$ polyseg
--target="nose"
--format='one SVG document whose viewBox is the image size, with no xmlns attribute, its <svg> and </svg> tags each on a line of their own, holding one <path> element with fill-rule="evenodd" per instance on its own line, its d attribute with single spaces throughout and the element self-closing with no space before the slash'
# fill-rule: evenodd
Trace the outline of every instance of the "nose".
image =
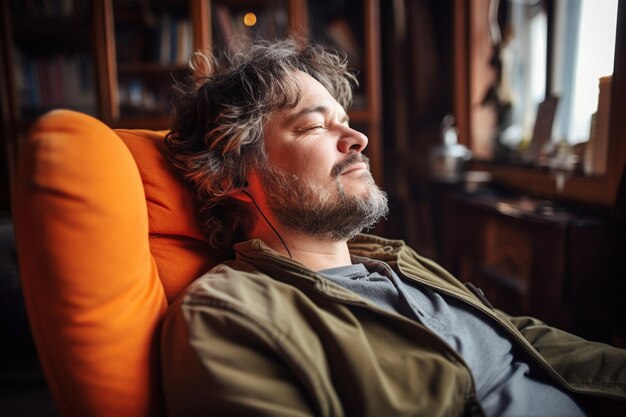
<svg viewBox="0 0 626 417">
<path fill-rule="evenodd" d="M 348 153 L 354 151 L 359 153 L 363 151 L 366 147 L 368 143 L 368 139 L 366 135 L 350 127 L 346 126 L 338 142 L 338 148 L 340 152 L 344 153 Z"/>
</svg>

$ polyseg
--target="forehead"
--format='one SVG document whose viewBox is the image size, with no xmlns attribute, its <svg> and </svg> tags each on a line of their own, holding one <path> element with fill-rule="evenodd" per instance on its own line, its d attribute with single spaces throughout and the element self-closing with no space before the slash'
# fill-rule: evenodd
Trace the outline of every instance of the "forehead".
<svg viewBox="0 0 626 417">
<path fill-rule="evenodd" d="M 310 75 L 298 70 L 294 75 L 296 84 L 299 91 L 299 97 L 298 101 L 294 107 L 282 109 L 276 112 L 269 120 L 268 125 L 278 122 L 290 123 L 294 120 L 312 113 L 321 113 L 332 112 L 341 115 L 345 115 L 345 110 L 322 84 Z"/>
</svg>

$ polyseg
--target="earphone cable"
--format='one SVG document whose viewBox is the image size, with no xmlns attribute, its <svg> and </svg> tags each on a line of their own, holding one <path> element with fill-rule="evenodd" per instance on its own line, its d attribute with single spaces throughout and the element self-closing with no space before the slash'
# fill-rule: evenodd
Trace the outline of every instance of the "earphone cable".
<svg viewBox="0 0 626 417">
<path fill-rule="evenodd" d="M 241 192 L 245 194 L 250 198 L 257 210 L 261 215 L 265 221 L 276 235 L 278 237 L 282 244 L 285 248 L 290 258 L 293 259 L 293 257 L 289 249 L 284 240 L 277 230 L 274 227 L 269 220 L 262 211 L 256 202 L 252 195 L 245 190 L 241 190 Z"/>
</svg>

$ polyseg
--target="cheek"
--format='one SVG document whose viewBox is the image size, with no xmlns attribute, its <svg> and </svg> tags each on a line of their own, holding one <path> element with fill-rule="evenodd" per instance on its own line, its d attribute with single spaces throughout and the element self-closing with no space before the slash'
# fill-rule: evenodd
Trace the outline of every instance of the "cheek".
<svg viewBox="0 0 626 417">
<path fill-rule="evenodd" d="M 335 161 L 334 156 L 331 152 L 325 152 L 321 149 L 318 148 L 310 152 L 302 153 L 297 159 L 300 170 L 303 174 L 315 177 L 319 179 L 330 178 L 330 174 Z"/>
<path fill-rule="evenodd" d="M 320 178 L 329 176 L 335 161 L 331 150 L 321 148 L 321 146 L 309 147 L 298 146 L 300 147 L 285 148 L 281 154 L 276 156 L 274 160 L 276 164 L 283 168 L 300 176 L 310 177 L 312 176 Z"/>
</svg>

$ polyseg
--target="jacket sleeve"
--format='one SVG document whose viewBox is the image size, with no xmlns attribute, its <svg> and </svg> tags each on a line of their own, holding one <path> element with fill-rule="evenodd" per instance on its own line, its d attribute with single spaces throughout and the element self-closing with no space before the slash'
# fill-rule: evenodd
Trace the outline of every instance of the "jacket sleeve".
<svg viewBox="0 0 626 417">
<path fill-rule="evenodd" d="M 218 416 L 268 416 L 293 417 L 336 414 L 324 409 L 323 398 L 317 398 L 316 386 L 307 386 L 308 377 L 298 374 L 303 367 L 297 365 L 298 357 L 285 351 L 285 341 L 266 327 L 241 313 L 224 305 L 178 305 L 173 306 L 164 320 L 161 336 L 162 377 L 167 413 L 169 417 Z"/>
<path fill-rule="evenodd" d="M 534 318 L 528 317 L 507 317 L 521 333 L 524 337 L 557 372 L 569 384 L 575 389 L 593 394 L 594 392 L 604 396 L 608 392 L 612 398 L 620 401 L 619 409 L 626 412 L 626 356 L 626 350 L 616 348 L 602 343 L 592 342 L 550 326 Z"/>
</svg>

